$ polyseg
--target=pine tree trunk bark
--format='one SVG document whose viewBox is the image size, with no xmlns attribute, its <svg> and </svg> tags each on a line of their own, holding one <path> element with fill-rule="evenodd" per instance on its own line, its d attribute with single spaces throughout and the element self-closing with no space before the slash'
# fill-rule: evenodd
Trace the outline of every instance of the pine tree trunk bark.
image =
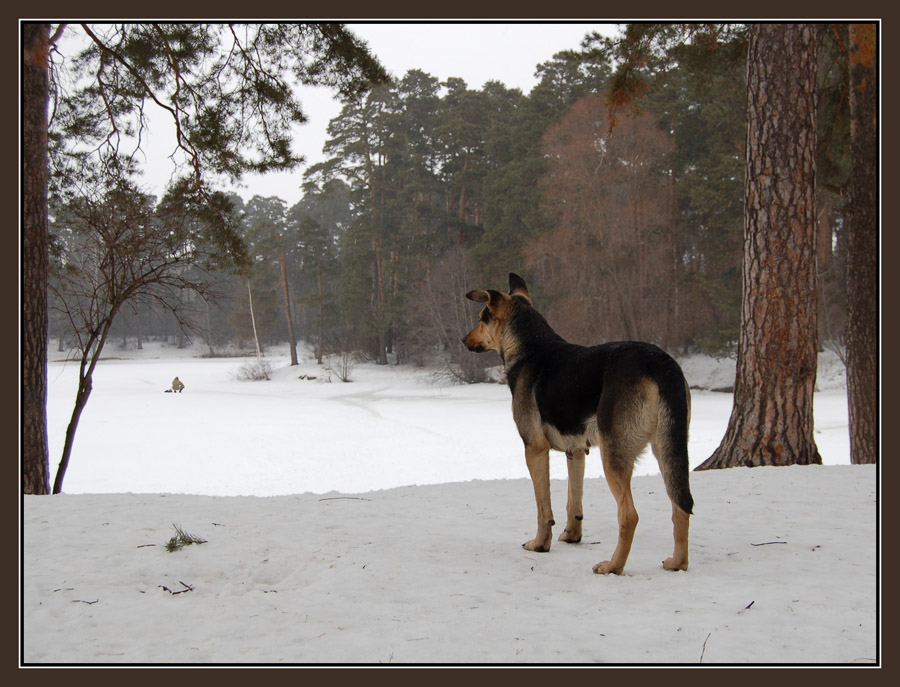
<svg viewBox="0 0 900 687">
<path fill-rule="evenodd" d="M 136 304 L 136 312 L 137 316 L 136 319 L 137 341 L 137 350 L 143 350 L 142 339 L 141 314 L 141 302 L 139 299 Z"/>
<path fill-rule="evenodd" d="M 320 255 L 317 260 L 317 276 L 318 298 L 317 337 L 317 364 L 321 365 L 323 363 L 324 347 L 324 289 L 322 269 L 322 260 Z"/>
<path fill-rule="evenodd" d="M 748 57 L 748 137 L 745 188 L 745 227 L 743 269 L 743 298 L 733 410 L 721 445 L 697 470 L 726 467 L 822 463 L 813 435 L 813 399 L 817 361 L 816 216 L 815 189 L 817 28 L 807 24 L 762 24 L 751 27 Z"/>
<path fill-rule="evenodd" d="M 296 346 L 296 340 L 290 304 L 289 288 L 286 271 L 286 255 L 284 251 L 280 249 L 279 257 L 284 297 L 284 308 L 287 321 L 289 335 L 291 366 L 298 365 L 298 360 Z"/>
<path fill-rule="evenodd" d="M 847 270 L 848 296 L 847 345 L 847 382 L 851 464 L 868 464 L 877 462 L 878 410 L 878 243 L 877 108 L 876 41 L 874 24 L 850 24 L 850 79 L 851 157 Z"/>
<path fill-rule="evenodd" d="M 387 365 L 386 348 L 386 328 L 384 312 L 385 306 L 384 261 L 380 252 L 380 243 L 376 242 L 373 249 L 375 276 L 375 316 L 377 329 L 378 353 L 378 359 L 377 364 L 382 365 Z"/>
<path fill-rule="evenodd" d="M 25 494 L 50 494 L 46 404 L 47 378 L 48 312 L 47 301 L 49 269 L 48 236 L 48 170 L 49 28 L 48 24 L 24 23 L 22 27 L 22 155 L 23 159 L 22 180 L 23 197 L 22 292 L 22 489 Z"/>
</svg>

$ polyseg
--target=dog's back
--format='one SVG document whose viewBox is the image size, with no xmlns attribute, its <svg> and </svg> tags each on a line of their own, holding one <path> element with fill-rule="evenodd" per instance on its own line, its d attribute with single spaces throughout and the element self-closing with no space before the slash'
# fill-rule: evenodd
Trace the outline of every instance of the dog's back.
<svg viewBox="0 0 900 687">
<path fill-rule="evenodd" d="M 621 466 L 630 470 L 641 451 L 650 442 L 657 457 L 670 497 L 687 513 L 692 513 L 693 501 L 689 487 L 689 465 L 687 449 L 690 403 L 689 389 L 680 366 L 672 357 L 655 345 L 642 342 L 616 342 L 587 347 L 570 344 L 561 340 L 549 343 L 540 353 L 522 361 L 523 368 L 518 372 L 531 378 L 537 411 L 547 434 L 559 434 L 561 438 L 588 436 L 588 441 L 613 443 L 612 452 L 632 463 Z M 596 427 L 597 438 L 591 438 Z M 552 446 L 563 451 L 563 446 Z"/>
</svg>

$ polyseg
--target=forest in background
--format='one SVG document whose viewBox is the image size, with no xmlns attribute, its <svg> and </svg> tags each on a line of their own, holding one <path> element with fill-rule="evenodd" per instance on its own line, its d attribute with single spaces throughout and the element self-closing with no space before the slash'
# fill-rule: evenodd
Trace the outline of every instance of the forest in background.
<svg viewBox="0 0 900 687">
<path fill-rule="evenodd" d="M 302 198 L 216 196 L 215 212 L 178 181 L 160 199 L 141 193 L 137 175 L 56 175 L 51 190 L 51 335 L 61 351 L 77 345 L 76 310 L 90 310 L 101 282 L 109 286 L 109 246 L 116 245 L 122 268 L 152 253 L 179 273 L 154 297 L 130 299 L 114 320 L 108 337 L 130 347 L 161 336 L 177 344 L 201 340 L 211 354 L 301 339 L 317 344 L 318 354 L 355 351 L 383 364 L 446 362 L 465 381 L 481 381 L 486 360 L 465 354 L 460 338 L 474 323 L 475 313 L 462 296 L 469 288 L 501 288 L 510 270 L 525 276 L 539 309 L 566 339 L 585 344 L 622 339 L 650 340 L 675 353 L 697 351 L 720 355 L 734 351 L 740 320 L 746 126 L 746 27 L 711 25 L 684 37 L 673 24 L 670 44 L 645 62 L 629 102 L 616 102 L 622 89 L 615 42 L 590 35 L 582 46 L 536 67 L 541 81 L 528 95 L 492 81 L 475 91 L 460 79 L 439 80 L 417 69 L 365 94 L 345 97 L 342 112 L 329 124 L 326 161 L 305 170 Z M 846 25 L 821 24 L 819 37 L 818 254 L 820 344 L 842 348 L 846 316 L 844 187 L 849 169 Z M 203 250 L 204 260 L 186 259 Z"/>
</svg>

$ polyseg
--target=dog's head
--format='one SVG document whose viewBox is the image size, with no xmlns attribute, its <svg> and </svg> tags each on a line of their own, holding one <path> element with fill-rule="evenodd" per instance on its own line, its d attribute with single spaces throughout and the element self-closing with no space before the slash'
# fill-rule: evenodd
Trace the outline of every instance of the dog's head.
<svg viewBox="0 0 900 687">
<path fill-rule="evenodd" d="M 463 338 L 463 342 L 468 350 L 479 353 L 489 351 L 502 352 L 504 338 L 507 338 L 506 325 L 509 321 L 511 312 L 519 298 L 519 303 L 526 302 L 530 307 L 531 298 L 524 280 L 516 274 L 509 273 L 509 293 L 505 294 L 495 290 L 476 289 L 468 292 L 466 298 L 473 301 L 486 304 L 479 317 L 479 324 Z"/>
</svg>

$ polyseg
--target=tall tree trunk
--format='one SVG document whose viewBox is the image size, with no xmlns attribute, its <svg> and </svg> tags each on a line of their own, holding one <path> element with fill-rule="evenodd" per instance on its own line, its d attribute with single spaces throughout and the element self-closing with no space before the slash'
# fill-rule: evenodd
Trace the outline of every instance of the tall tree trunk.
<svg viewBox="0 0 900 687">
<path fill-rule="evenodd" d="M 50 493 L 46 405 L 48 326 L 48 288 L 49 266 L 48 239 L 48 171 L 49 29 L 49 24 L 24 23 L 22 27 L 23 70 L 22 79 L 22 180 L 23 188 L 22 301 L 22 486 L 24 494 L 46 494 Z"/>
<path fill-rule="evenodd" d="M 212 358 L 215 354 L 212 344 L 212 335 L 211 312 L 211 306 L 208 299 L 204 298 L 204 302 L 206 306 L 206 341 L 209 351 L 209 357 Z"/>
<path fill-rule="evenodd" d="M 286 269 L 286 256 L 284 250 L 279 250 L 279 260 L 280 264 L 284 296 L 284 308 L 288 326 L 290 348 L 291 366 L 298 365 L 296 345 L 296 340 L 291 312 L 289 290 Z"/>
<path fill-rule="evenodd" d="M 816 150 L 816 27 L 806 24 L 762 24 L 751 27 L 748 58 L 748 137 L 745 188 L 745 227 L 743 269 L 743 296 L 734 402 L 728 428 L 719 448 L 698 469 L 750 466 L 822 463 L 813 435 L 813 398 L 817 361 L 817 333 L 815 160 Z"/>
<path fill-rule="evenodd" d="M 382 365 L 387 365 L 386 348 L 386 332 L 387 326 L 385 314 L 386 302 L 385 304 L 384 261 L 380 249 L 380 242 L 376 241 L 373 248 L 373 252 L 375 275 L 375 294 L 374 292 L 375 304 L 374 311 L 377 330 L 378 354 L 378 359 L 377 364 Z"/>
<path fill-rule="evenodd" d="M 878 338 L 878 178 L 877 169 L 878 153 L 877 120 L 876 30 L 874 24 L 850 24 L 850 96 L 851 130 L 850 213 L 847 264 L 848 301 L 847 342 L 847 381 L 851 464 L 875 463 L 877 459 L 878 413 L 878 364 L 877 360 Z"/>
<path fill-rule="evenodd" d="M 832 330 L 829 320 L 829 304 L 828 293 L 826 289 L 826 279 L 822 278 L 832 269 L 833 259 L 832 253 L 833 235 L 831 224 L 831 211 L 830 194 L 826 193 L 818 198 L 820 205 L 817 220 L 817 272 L 819 277 L 817 285 L 818 293 L 818 330 L 819 334 L 818 349 L 819 354 L 824 351 L 824 345 L 832 335 Z"/>
<path fill-rule="evenodd" d="M 137 350 L 143 350 L 142 339 L 141 311 L 141 301 L 139 298 L 135 306 L 136 318 L 137 344 Z"/>
<path fill-rule="evenodd" d="M 323 361 L 324 349 L 324 289 L 322 269 L 322 259 L 320 254 L 317 260 L 317 276 L 318 298 L 317 338 L 317 364 L 321 365 Z"/>
</svg>

